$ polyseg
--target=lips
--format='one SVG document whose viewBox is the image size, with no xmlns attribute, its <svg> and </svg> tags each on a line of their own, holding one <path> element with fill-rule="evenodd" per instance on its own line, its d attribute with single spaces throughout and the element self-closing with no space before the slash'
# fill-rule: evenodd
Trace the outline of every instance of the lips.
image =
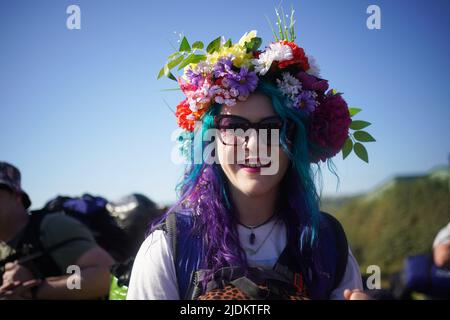
<svg viewBox="0 0 450 320">
<path fill-rule="evenodd" d="M 261 167 L 262 168 L 270 167 L 271 163 L 271 162 L 265 163 L 267 164 L 262 164 L 260 160 L 258 159 L 254 160 L 256 159 L 250 160 L 252 159 L 246 159 L 244 163 L 245 164 L 238 164 L 238 167 L 248 172 L 256 173 L 261 171 Z"/>
</svg>

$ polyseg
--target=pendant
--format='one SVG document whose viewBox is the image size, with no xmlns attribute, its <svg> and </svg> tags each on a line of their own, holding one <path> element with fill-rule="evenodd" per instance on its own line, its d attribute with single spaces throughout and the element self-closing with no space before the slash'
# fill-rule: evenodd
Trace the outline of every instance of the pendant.
<svg viewBox="0 0 450 320">
<path fill-rule="evenodd" d="M 254 245 L 255 241 L 255 237 L 256 239 L 254 232 L 253 234 L 253 229 L 251 235 L 250 233 L 249 241 L 251 245 Z"/>
</svg>

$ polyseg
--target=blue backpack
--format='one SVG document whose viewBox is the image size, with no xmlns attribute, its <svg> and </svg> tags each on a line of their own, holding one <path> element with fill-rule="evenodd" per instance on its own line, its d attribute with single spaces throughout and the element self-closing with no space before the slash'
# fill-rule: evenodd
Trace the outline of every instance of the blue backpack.
<svg viewBox="0 0 450 320">
<path fill-rule="evenodd" d="M 420 255 L 410 256 L 405 259 L 404 266 L 404 278 L 407 290 L 418 292 L 428 295 L 434 298 L 443 299 L 450 299 L 450 270 L 437 267 L 433 262 L 432 254 L 422 254 Z"/>
<path fill-rule="evenodd" d="M 321 211 L 320 216 L 318 241 L 314 249 L 305 249 L 300 253 L 287 246 L 280 256 L 269 277 L 277 283 L 291 283 L 294 288 L 298 288 L 298 282 L 304 283 L 307 289 L 308 297 L 312 299 L 329 299 L 331 292 L 338 287 L 344 275 L 346 269 L 348 256 L 348 245 L 344 230 L 338 221 L 330 215 Z M 168 215 L 162 227 L 167 233 L 171 242 L 175 268 L 178 281 L 179 294 L 182 299 L 196 299 L 202 293 L 198 281 L 199 270 L 202 264 L 203 250 L 201 237 L 192 233 L 193 222 L 192 215 L 187 211 L 180 211 Z M 234 280 L 233 284 L 239 287 L 243 283 L 241 287 L 249 296 L 258 290 L 257 286 L 247 279 L 235 279 L 240 275 L 240 270 L 233 270 Z M 216 280 L 212 288 L 209 283 L 207 291 L 214 288 L 224 282 L 222 278 Z M 221 276 L 229 274 L 229 270 L 221 270 Z M 299 237 L 306 237 L 306 229 Z M 277 299 L 275 294 L 267 296 Z M 258 295 L 255 299 L 262 299 Z M 233 281 L 230 277 L 227 281 Z"/>
</svg>

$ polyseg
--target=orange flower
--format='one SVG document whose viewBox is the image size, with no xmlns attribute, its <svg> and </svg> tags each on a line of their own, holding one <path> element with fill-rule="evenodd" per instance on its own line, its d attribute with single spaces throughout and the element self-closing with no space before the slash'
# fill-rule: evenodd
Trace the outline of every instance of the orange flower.
<svg viewBox="0 0 450 320">
<path fill-rule="evenodd" d="M 207 110 L 207 108 L 204 108 L 195 112 L 194 112 L 189 108 L 189 104 L 187 100 L 188 99 L 184 99 L 177 107 L 177 109 L 175 114 L 177 118 L 177 122 L 180 127 L 191 132 L 194 131 L 195 122 L 200 120 L 200 119 Z"/>
</svg>

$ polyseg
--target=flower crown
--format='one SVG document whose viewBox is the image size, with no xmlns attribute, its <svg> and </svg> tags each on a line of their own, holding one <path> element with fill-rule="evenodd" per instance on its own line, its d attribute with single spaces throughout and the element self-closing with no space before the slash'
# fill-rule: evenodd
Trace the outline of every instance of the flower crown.
<svg viewBox="0 0 450 320">
<path fill-rule="evenodd" d="M 186 131 L 184 137 L 194 130 L 195 122 L 200 120 L 210 107 L 216 103 L 233 107 L 238 101 L 245 101 L 257 87 L 259 81 L 263 80 L 274 84 L 284 97 L 286 106 L 300 113 L 306 120 L 308 139 L 311 146 L 309 151 L 312 162 L 325 161 L 342 150 L 344 160 L 353 149 L 358 157 L 368 163 L 368 153 L 362 142 L 376 141 L 368 132 L 360 130 L 370 125 L 369 122 L 350 119 L 362 109 L 357 108 L 349 108 L 342 95 L 334 90 L 329 90 L 328 81 L 320 77 L 320 70 L 314 58 L 305 54 L 304 50 L 295 43 L 294 22 L 294 10 L 291 11 L 290 24 L 285 24 L 285 16 L 276 10 L 278 34 L 272 29 L 276 41 L 271 43 L 263 50 L 258 50 L 262 43 L 255 30 L 245 33 L 238 42 L 233 44 L 231 40 L 226 41 L 220 36 L 208 44 L 205 51 L 203 42 L 197 41 L 190 45 L 185 36 L 181 41 L 179 50 L 169 56 L 167 62 L 159 73 L 158 79 L 164 75 L 173 80 L 177 81 L 186 98 L 178 104 L 176 114 L 178 125 Z M 170 71 L 177 66 L 179 70 L 184 69 L 184 74 L 177 79 Z M 355 130 L 350 134 L 349 129 Z"/>
</svg>

